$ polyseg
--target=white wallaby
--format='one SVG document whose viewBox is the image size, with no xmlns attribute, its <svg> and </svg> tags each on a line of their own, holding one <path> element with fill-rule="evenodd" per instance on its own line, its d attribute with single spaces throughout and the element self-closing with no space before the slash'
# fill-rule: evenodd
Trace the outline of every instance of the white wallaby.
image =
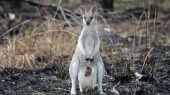
<svg viewBox="0 0 170 95">
<path fill-rule="evenodd" d="M 80 6 L 80 11 L 82 15 L 83 19 L 83 28 L 79 37 L 77 47 L 71 61 L 69 69 L 70 76 L 72 81 L 71 92 L 72 95 L 76 95 L 77 94 L 76 89 L 76 84 L 79 83 L 80 92 L 82 93 L 87 90 L 92 88 L 93 89 L 96 85 L 97 82 L 98 84 L 98 88 L 99 94 L 104 94 L 103 91 L 102 86 L 102 82 L 104 74 L 104 65 L 102 59 L 100 55 L 99 46 L 100 48 L 100 43 L 99 36 L 98 32 L 96 28 L 96 14 L 97 8 L 96 10 L 96 5 L 93 5 L 88 13 L 87 11 L 86 13 L 86 9 L 84 6 Z"/>
</svg>

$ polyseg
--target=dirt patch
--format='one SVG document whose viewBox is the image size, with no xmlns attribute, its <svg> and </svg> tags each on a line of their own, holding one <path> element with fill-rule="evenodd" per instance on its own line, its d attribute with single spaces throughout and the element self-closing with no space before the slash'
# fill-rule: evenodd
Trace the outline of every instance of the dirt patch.
<svg viewBox="0 0 170 95">
<path fill-rule="evenodd" d="M 56 95 L 67 95 L 70 93 L 70 89 L 71 83 L 68 73 L 69 64 L 68 63 L 63 65 L 63 67 L 59 64 L 56 64 L 50 65 L 43 69 L 37 70 L 25 70 L 13 69 L 7 68 L 0 72 L 0 94 L 15 95 L 15 94 L 20 95 L 31 95 L 35 94 Z M 158 95 L 156 94 L 164 95 L 168 95 L 170 91 L 170 82 L 169 84 L 170 78 L 169 74 L 170 72 L 170 68 L 169 60 L 163 61 L 166 62 L 166 65 L 160 65 L 160 69 L 159 67 L 156 72 L 159 76 L 159 78 L 156 74 L 157 83 L 150 81 L 136 81 L 135 75 L 131 75 L 115 74 L 113 67 L 117 66 L 115 67 L 120 70 L 123 66 L 119 64 L 122 64 L 122 61 L 118 61 L 118 62 L 114 64 L 104 60 L 107 75 L 105 75 L 103 83 L 104 92 L 108 95 L 112 95 L 114 94 L 110 91 L 119 81 L 121 83 L 116 87 L 120 93 L 120 94 L 125 95 L 131 95 L 135 93 L 137 95 Z M 87 95 L 97 95 L 96 89 L 94 90 L 88 91 Z M 61 74 L 65 76 L 60 76 L 61 70 L 60 68 L 65 68 L 63 72 Z M 142 65 L 139 61 L 135 63 L 139 66 Z M 120 73 L 121 70 L 116 73 Z M 77 90 L 79 90 L 78 87 Z"/>
</svg>

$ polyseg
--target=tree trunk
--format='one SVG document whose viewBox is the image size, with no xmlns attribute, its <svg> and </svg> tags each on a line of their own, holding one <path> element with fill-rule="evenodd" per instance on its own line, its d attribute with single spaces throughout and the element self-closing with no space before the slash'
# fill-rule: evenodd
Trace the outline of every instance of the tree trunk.
<svg viewBox="0 0 170 95">
<path fill-rule="evenodd" d="M 109 11 L 113 11 L 114 9 L 114 0 L 100 0 L 99 2 L 105 12 Z"/>
</svg>

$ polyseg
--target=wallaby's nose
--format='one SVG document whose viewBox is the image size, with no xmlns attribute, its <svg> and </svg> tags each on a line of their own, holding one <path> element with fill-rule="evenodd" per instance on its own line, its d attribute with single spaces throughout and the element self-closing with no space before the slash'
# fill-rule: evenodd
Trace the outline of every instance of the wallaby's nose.
<svg viewBox="0 0 170 95">
<path fill-rule="evenodd" d="M 86 22 L 87 25 L 89 25 L 91 21 L 91 19 L 88 19 Z"/>
</svg>

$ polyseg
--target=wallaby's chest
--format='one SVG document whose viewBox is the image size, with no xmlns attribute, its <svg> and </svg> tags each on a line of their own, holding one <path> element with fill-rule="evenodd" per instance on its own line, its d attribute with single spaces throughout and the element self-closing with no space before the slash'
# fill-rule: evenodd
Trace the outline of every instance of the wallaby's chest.
<svg viewBox="0 0 170 95">
<path fill-rule="evenodd" d="M 83 34 L 84 37 L 96 38 L 97 37 L 97 33 L 95 29 L 92 29 L 88 30 L 84 30 L 83 32 L 84 36 Z"/>
<path fill-rule="evenodd" d="M 85 30 L 82 32 L 84 32 L 81 38 L 83 41 L 84 46 L 87 52 L 88 54 L 89 52 L 89 54 L 93 52 L 95 45 L 97 42 L 95 42 L 99 40 L 98 39 L 97 34 L 95 30 Z"/>
<path fill-rule="evenodd" d="M 84 45 L 86 50 L 89 54 L 93 52 L 95 45 L 95 39 L 89 36 L 87 37 L 86 38 L 84 42 Z"/>
</svg>

